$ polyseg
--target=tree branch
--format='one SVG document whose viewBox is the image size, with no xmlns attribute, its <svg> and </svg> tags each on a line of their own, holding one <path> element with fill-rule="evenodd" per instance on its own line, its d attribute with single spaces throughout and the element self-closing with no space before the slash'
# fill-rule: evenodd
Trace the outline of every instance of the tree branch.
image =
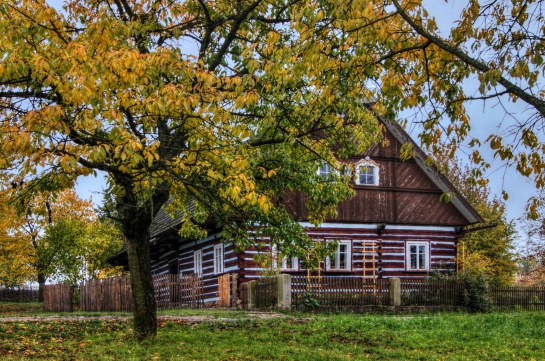
<svg viewBox="0 0 545 361">
<path fill-rule="evenodd" d="M 492 70 L 487 64 L 470 56 L 459 48 L 451 45 L 442 39 L 426 31 L 419 25 L 406 13 L 397 0 L 392 0 L 393 5 L 395 6 L 399 14 L 416 32 L 441 49 L 455 56 L 463 62 L 471 66 L 478 71 L 485 73 Z M 544 119 L 545 117 L 545 101 L 539 99 L 528 93 L 523 89 L 502 76 L 496 81 L 500 84 L 511 94 L 516 96 L 535 108 Z"/>
</svg>

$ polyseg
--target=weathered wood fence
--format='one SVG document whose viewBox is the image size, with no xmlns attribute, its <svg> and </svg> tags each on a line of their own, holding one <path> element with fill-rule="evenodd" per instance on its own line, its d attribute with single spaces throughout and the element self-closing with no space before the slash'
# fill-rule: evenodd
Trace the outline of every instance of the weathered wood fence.
<svg viewBox="0 0 545 361">
<path fill-rule="evenodd" d="M 81 282 L 79 286 L 79 307 L 81 311 L 109 312 L 122 311 L 128 312 L 132 310 L 130 278 L 126 276 L 115 277 L 85 281 Z"/>
<path fill-rule="evenodd" d="M 0 301 L 5 302 L 38 302 L 38 287 L 32 287 L 28 286 L 6 287 L 2 286 L 0 289 Z"/>
<path fill-rule="evenodd" d="M 79 296 L 79 307 L 80 311 L 101 312 L 132 311 L 132 296 L 129 276 L 123 276 L 81 282 L 78 288 Z M 155 297 L 158 310 L 180 308 L 201 308 L 204 302 L 203 291 L 203 278 L 195 275 L 182 276 L 170 275 L 153 275 Z M 74 288 L 68 285 L 46 285 L 44 296 L 44 306 L 46 311 L 72 311 Z M 68 294 L 68 290 L 73 293 Z"/>
<path fill-rule="evenodd" d="M 337 277 L 321 277 L 291 276 L 291 306 L 295 309 L 343 309 L 356 310 L 364 306 L 373 306 L 430 307 L 431 309 L 452 308 L 458 309 L 466 306 L 464 296 L 466 289 L 464 283 L 458 280 L 410 279 L 399 279 L 397 288 L 392 283 L 393 279 L 373 279 L 358 277 L 343 276 Z M 493 308 L 503 310 L 507 309 L 524 310 L 545 310 L 545 286 L 524 287 L 520 286 L 502 286 L 500 287 L 489 287 L 488 294 Z M 263 282 L 262 288 L 256 287 L 255 304 L 249 305 L 257 308 L 264 307 L 270 307 L 274 302 L 265 303 L 274 297 L 274 287 L 267 288 Z"/>
<path fill-rule="evenodd" d="M 176 274 L 162 274 L 153 276 L 155 299 L 156 297 L 157 310 L 184 308 L 201 308 L 204 303 L 203 280 L 201 276 L 193 275 L 195 274 L 180 276 Z"/>
<path fill-rule="evenodd" d="M 71 285 L 67 284 L 58 284 L 54 285 L 44 285 L 44 308 L 46 311 L 61 312 L 73 312 L 73 295 L 74 289 Z"/>
<path fill-rule="evenodd" d="M 259 309 L 274 308 L 278 305 L 278 277 L 265 277 L 256 281 L 255 292 L 255 300 L 254 307 Z"/>
</svg>

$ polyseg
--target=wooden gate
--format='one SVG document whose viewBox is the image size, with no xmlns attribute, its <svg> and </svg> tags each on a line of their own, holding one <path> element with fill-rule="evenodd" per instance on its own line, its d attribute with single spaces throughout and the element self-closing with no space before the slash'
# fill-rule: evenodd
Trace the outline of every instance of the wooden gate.
<svg viewBox="0 0 545 361">
<path fill-rule="evenodd" d="M 219 300 L 218 307 L 236 307 L 237 293 L 237 283 L 236 274 L 225 274 L 218 277 L 218 286 Z"/>
</svg>

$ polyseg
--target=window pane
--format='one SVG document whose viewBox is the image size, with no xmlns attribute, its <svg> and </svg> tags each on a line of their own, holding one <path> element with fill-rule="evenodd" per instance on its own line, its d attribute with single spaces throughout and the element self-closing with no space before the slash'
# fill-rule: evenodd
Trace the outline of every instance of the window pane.
<svg viewBox="0 0 545 361">
<path fill-rule="evenodd" d="M 411 269 L 417 269 L 418 267 L 417 248 L 417 246 L 415 245 L 411 245 L 410 244 L 409 249 L 410 268 Z"/>
<path fill-rule="evenodd" d="M 329 164 L 325 163 L 323 163 L 321 167 L 320 165 L 318 172 L 320 176 L 326 177 L 332 172 L 332 168 Z"/>
<path fill-rule="evenodd" d="M 428 270 L 429 245 L 425 244 L 418 243 L 414 244 L 408 243 L 407 257 L 408 265 L 408 269 L 413 270 Z"/>
<path fill-rule="evenodd" d="M 415 254 L 411 252 L 410 257 L 410 269 L 417 269 L 417 258 L 416 254 Z"/>
<path fill-rule="evenodd" d="M 290 257 L 285 257 L 284 260 L 284 268 L 287 269 L 293 269 L 294 267 L 294 259 Z"/>
<path fill-rule="evenodd" d="M 339 253 L 338 258 L 339 260 L 338 269 L 346 269 L 347 267 L 347 252 L 348 252 L 346 244 L 340 244 L 339 247 Z"/>
<path fill-rule="evenodd" d="M 369 185 L 373 185 L 375 184 L 374 177 L 374 173 L 375 167 L 370 165 L 368 165 L 360 167 L 359 182 L 360 184 Z"/>
</svg>

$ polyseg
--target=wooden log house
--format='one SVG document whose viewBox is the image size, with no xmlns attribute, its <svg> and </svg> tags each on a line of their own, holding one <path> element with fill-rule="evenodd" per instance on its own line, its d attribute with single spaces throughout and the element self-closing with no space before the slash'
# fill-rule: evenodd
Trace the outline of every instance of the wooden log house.
<svg viewBox="0 0 545 361">
<path fill-rule="evenodd" d="M 458 241 L 470 226 L 484 221 L 447 179 L 425 161 L 427 157 L 421 149 L 397 123 L 383 120 L 387 142 L 370 147 L 363 156 L 344 160 L 356 165 L 354 184 L 355 196 L 338 205 L 338 216 L 316 227 L 308 222 L 308 211 L 305 206 L 305 195 L 297 191 L 286 191 L 282 198 L 289 211 L 306 229 L 310 236 L 318 241 L 337 240 L 338 244 L 335 256 L 322 261 L 320 272 L 322 276 L 359 276 L 372 279 L 395 277 L 417 279 L 425 277 L 431 270 L 444 271 L 454 270 Z M 151 232 L 152 269 L 155 274 L 198 274 L 203 276 L 205 301 L 218 300 L 218 277 L 228 273 L 236 273 L 239 284 L 258 278 L 264 269 L 254 261 L 254 255 L 264 250 L 248 249 L 237 252 L 232 244 L 221 239 L 221 228 L 210 229 L 208 238 L 197 240 L 184 239 L 178 235 L 179 223 L 161 211 L 154 222 Z M 302 269 L 300 260 L 283 258 L 275 264 L 282 273 L 297 275 L 307 274 L 307 270 Z M 412 143 L 415 156 L 408 160 L 400 160 L 400 148 L 406 142 Z M 128 266 L 126 249 L 110 259 L 113 264 Z M 444 192 L 450 192 L 455 195 L 449 203 L 439 200 Z M 318 170 L 323 174 L 331 171 L 326 165 Z"/>
</svg>

